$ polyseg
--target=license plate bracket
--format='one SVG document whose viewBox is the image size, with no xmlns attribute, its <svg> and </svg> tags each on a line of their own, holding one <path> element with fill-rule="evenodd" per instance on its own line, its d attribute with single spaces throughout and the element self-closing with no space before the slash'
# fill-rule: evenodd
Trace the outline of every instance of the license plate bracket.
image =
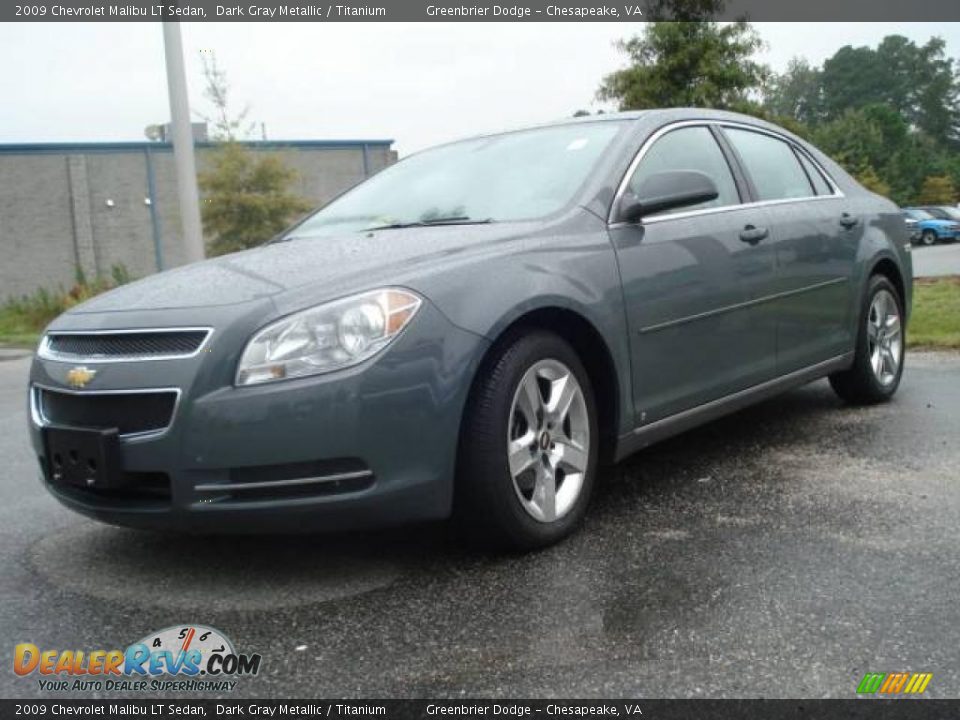
<svg viewBox="0 0 960 720">
<path fill-rule="evenodd" d="M 97 489 L 118 487 L 122 481 L 118 434 L 118 429 L 83 429 L 63 427 L 49 427 L 44 429 L 48 480 L 52 483 Z"/>
</svg>

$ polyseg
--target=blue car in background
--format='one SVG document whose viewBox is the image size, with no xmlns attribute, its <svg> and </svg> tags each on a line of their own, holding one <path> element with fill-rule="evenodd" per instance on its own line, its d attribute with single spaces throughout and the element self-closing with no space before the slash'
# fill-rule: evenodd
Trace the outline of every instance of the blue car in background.
<svg viewBox="0 0 960 720">
<path fill-rule="evenodd" d="M 916 223 L 908 222 L 911 228 L 911 237 L 915 238 L 919 233 L 919 242 L 924 245 L 932 245 L 938 242 L 955 241 L 960 235 L 960 222 L 952 220 L 938 218 L 925 209 L 919 208 L 904 208 L 903 212 L 907 219 Z"/>
</svg>

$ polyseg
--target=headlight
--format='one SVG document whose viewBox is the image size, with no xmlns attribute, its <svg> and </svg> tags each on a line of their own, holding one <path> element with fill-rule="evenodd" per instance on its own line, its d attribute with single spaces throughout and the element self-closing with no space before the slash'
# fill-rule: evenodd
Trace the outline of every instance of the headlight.
<svg viewBox="0 0 960 720">
<path fill-rule="evenodd" d="M 360 363 L 381 351 L 399 334 L 415 315 L 421 304 L 421 298 L 408 291 L 389 288 L 348 297 L 299 312 L 272 323 L 256 333 L 248 343 L 241 357 L 236 376 L 236 385 L 249 385 L 328 372 Z"/>
</svg>

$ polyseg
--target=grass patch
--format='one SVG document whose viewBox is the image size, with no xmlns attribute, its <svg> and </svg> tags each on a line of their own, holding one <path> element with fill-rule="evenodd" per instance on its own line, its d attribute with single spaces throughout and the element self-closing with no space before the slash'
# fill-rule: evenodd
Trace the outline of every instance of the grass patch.
<svg viewBox="0 0 960 720">
<path fill-rule="evenodd" d="M 942 349 L 960 349 L 960 276 L 931 279 L 918 279 L 914 281 L 913 309 L 907 335 L 908 347 L 915 348 Z"/>
<path fill-rule="evenodd" d="M 88 280 L 79 273 L 75 284 L 68 290 L 60 289 L 53 291 L 41 289 L 29 295 L 9 299 L 0 306 L 0 347 L 24 347 L 32 349 L 36 347 L 42 330 L 55 318 L 72 307 L 101 293 L 130 281 L 131 278 L 123 266 L 117 265 L 112 270 L 110 276 Z"/>
</svg>

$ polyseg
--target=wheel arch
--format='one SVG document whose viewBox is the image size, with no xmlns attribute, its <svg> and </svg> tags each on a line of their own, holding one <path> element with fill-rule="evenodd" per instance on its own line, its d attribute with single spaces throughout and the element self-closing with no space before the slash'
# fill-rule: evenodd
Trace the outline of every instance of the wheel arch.
<svg viewBox="0 0 960 720">
<path fill-rule="evenodd" d="M 490 362 L 502 348 L 524 333 L 534 330 L 545 330 L 555 333 L 571 345 L 583 364 L 591 383 L 597 407 L 600 436 L 600 462 L 608 462 L 613 459 L 623 411 L 621 396 L 622 389 L 617 365 L 610 347 L 600 330 L 584 314 L 566 306 L 550 304 L 528 309 L 497 324 L 495 332 L 491 333 L 492 341 L 480 361 L 471 384 L 470 396 Z"/>
<path fill-rule="evenodd" d="M 907 291 L 902 271 L 894 259 L 886 255 L 882 255 L 872 261 L 869 271 L 865 276 L 865 283 L 869 282 L 869 278 L 875 275 L 881 275 L 887 278 L 895 287 L 905 308 L 905 312 L 909 315 L 911 303 L 911 299 Z"/>
</svg>

